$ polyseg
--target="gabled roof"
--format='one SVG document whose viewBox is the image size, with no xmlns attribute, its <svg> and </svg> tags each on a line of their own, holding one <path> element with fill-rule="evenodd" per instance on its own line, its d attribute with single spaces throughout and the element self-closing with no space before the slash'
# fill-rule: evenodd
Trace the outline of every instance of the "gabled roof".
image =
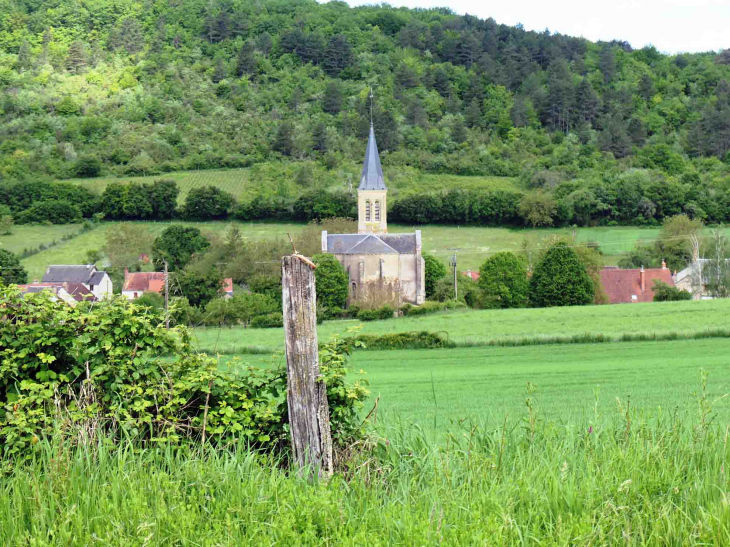
<svg viewBox="0 0 730 547">
<path fill-rule="evenodd" d="M 417 244 L 417 238 L 416 234 L 383 234 L 379 235 L 371 234 L 327 234 L 327 253 L 337 254 L 416 254 Z"/>
<path fill-rule="evenodd" d="M 225 278 L 223 281 L 223 290 L 228 294 L 232 295 L 234 290 L 233 286 L 233 282 L 232 278 Z"/>
<path fill-rule="evenodd" d="M 399 254 L 398 251 L 393 248 L 383 241 L 380 237 L 370 234 L 363 239 L 363 240 L 359 242 L 346 253 L 349 254 Z"/>
<path fill-rule="evenodd" d="M 480 274 L 479 272 L 470 270 L 469 270 L 461 272 L 462 274 L 463 275 L 469 277 L 475 281 L 478 281 Z"/>
<path fill-rule="evenodd" d="M 671 286 L 675 285 L 670 270 L 665 268 L 644 269 L 645 283 L 645 291 L 641 291 L 641 269 L 603 269 L 600 273 L 601 282 L 612 304 L 621 303 L 652 302 L 654 297 L 653 286 L 656 279 Z"/>
<path fill-rule="evenodd" d="M 57 296 L 62 289 L 77 301 L 97 301 L 96 296 L 81 283 L 34 283 L 32 284 L 18 285 L 19 289 L 24 293 L 32 294 L 39 293 L 43 291 L 50 291 Z"/>
<path fill-rule="evenodd" d="M 358 190 L 386 190 L 382 168 L 378 152 L 373 125 L 371 122 L 370 132 L 363 165 L 360 182 Z"/>
<path fill-rule="evenodd" d="M 123 291 L 145 292 L 149 291 L 160 292 L 164 286 L 164 272 L 137 272 L 135 273 L 129 273 L 124 281 Z"/>
<path fill-rule="evenodd" d="M 96 271 L 95 265 L 91 264 L 87 265 L 52 265 L 47 268 L 41 282 L 56 283 L 79 283 L 88 284 L 89 280 Z"/>
<path fill-rule="evenodd" d="M 97 271 L 93 273 L 88 282 L 89 285 L 93 285 L 95 286 L 101 284 L 103 280 L 106 275 L 106 272 L 102 271 Z"/>
</svg>

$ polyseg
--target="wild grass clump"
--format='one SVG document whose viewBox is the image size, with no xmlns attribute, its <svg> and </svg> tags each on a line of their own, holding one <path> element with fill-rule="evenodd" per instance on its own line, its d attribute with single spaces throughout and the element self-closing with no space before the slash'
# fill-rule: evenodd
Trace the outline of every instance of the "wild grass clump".
<svg viewBox="0 0 730 547">
<path fill-rule="evenodd" d="M 74 545 L 191 544 L 232 545 L 256 544 L 307 545 L 724 545 L 730 543 L 730 504 L 728 500 L 728 427 L 713 420 L 717 400 L 708 395 L 707 377 L 703 375 L 695 416 L 656 412 L 650 415 L 619 399 L 611 416 L 590 415 L 577 422 L 548 422 L 543 419 L 536 387 L 528 383 L 521 415 L 481 421 L 453 421 L 446 437 L 438 439 L 418 424 L 400 423 L 391 416 L 371 417 L 378 428 L 372 442 L 351 446 L 331 481 L 310 483 L 281 466 L 281 461 L 249 450 L 244 443 L 224 449 L 161 446 L 142 450 L 126 444 L 112 446 L 101 437 L 91 446 L 65 446 L 60 434 L 40 442 L 34 457 L 24 464 L 4 466 L 5 476 L 0 486 L 0 540 L 3 545 Z"/>
</svg>

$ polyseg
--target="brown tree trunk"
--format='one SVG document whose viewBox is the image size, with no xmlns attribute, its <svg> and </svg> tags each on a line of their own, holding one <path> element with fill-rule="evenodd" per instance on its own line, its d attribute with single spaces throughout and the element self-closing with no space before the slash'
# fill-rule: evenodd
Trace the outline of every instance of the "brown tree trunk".
<svg viewBox="0 0 730 547">
<path fill-rule="evenodd" d="M 287 370 L 287 396 L 290 430 L 294 460 L 299 467 L 311 466 L 311 472 L 321 477 L 331 475 L 333 464 L 332 446 L 326 386 L 320 379 L 316 314 L 316 295 L 313 263 L 297 254 L 282 258 L 282 278 L 283 312 L 286 348 Z"/>
</svg>

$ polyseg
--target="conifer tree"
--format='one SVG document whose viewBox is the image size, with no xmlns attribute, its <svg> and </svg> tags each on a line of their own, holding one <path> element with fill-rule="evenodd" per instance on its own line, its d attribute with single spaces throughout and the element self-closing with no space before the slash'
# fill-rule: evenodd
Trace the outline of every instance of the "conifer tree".
<svg viewBox="0 0 730 547">
<path fill-rule="evenodd" d="M 87 63 L 85 50 L 82 41 L 76 40 L 70 45 L 66 59 L 66 67 L 68 71 L 74 74 L 81 74 L 83 71 Z"/>
</svg>

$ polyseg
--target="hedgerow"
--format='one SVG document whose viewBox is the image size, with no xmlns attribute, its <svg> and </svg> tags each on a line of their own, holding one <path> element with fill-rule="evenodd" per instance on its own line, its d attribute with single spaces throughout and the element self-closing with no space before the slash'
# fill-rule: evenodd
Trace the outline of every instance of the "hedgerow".
<svg viewBox="0 0 730 547">
<path fill-rule="evenodd" d="M 222 371 L 217 360 L 191 350 L 189 332 L 184 326 L 166 330 L 156 315 L 121 298 L 96 304 L 82 303 L 74 307 L 60 301 L 52 301 L 49 294 L 24 295 L 14 286 L 0 288 L 0 307 L 4 316 L 0 326 L 0 441 L 4 456 L 30 458 L 36 445 L 62 426 L 78 442 L 91 440 L 103 433 L 106 438 L 130 440 L 139 446 L 204 442 L 224 446 L 243 441 L 255 448 L 271 451 L 287 450 L 286 371 L 282 368 L 260 368 L 230 364 Z M 341 340 L 336 339 L 322 346 L 321 372 L 328 389 L 334 439 L 345 444 L 361 433 L 357 410 L 367 394 L 364 381 L 345 384 L 346 358 L 351 349 Z"/>
</svg>

